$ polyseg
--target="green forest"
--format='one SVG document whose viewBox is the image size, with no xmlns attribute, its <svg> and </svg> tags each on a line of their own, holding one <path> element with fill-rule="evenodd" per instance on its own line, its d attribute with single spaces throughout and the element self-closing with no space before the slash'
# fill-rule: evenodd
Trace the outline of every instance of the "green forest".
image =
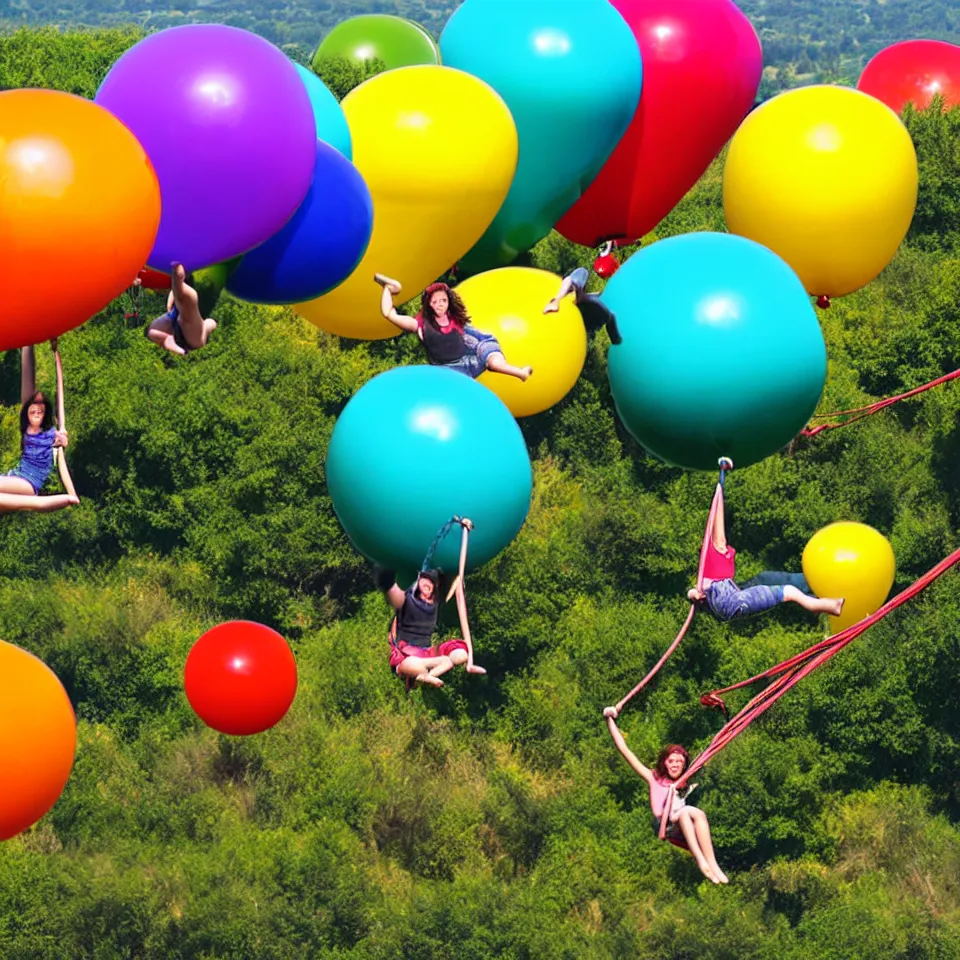
<svg viewBox="0 0 960 960">
<path fill-rule="evenodd" d="M 160 295 L 144 294 L 138 319 L 126 297 L 62 338 L 71 469 L 82 504 L 56 514 L 6 515 L 0 521 L 0 637 L 40 656 L 63 681 L 79 718 L 77 760 L 62 798 L 37 826 L 0 846 L 0 956 L 7 960 L 187 960 L 321 958 L 325 960 L 850 960 L 952 960 L 960 955 L 960 578 L 952 571 L 803 682 L 700 773 L 696 803 L 707 812 L 729 887 L 706 883 L 690 858 L 652 835 L 646 786 L 618 756 L 601 717 L 654 663 L 683 622 L 715 476 L 679 471 L 648 457 L 618 423 L 606 379 L 606 333 L 597 334 L 578 386 L 550 412 L 520 422 L 534 465 L 534 501 L 523 531 L 505 552 L 467 579 L 472 629 L 485 678 L 451 673 L 444 689 L 407 692 L 387 666 L 389 607 L 336 521 L 324 480 L 325 452 L 337 415 L 360 386 L 384 369 L 422 360 L 413 337 L 362 344 L 325 335 L 284 308 L 257 307 L 222 296 L 215 311 L 221 327 L 202 354 L 177 359 L 146 342 L 141 325 L 164 309 Z M 894 545 L 898 592 L 960 545 L 960 387 L 948 384 L 845 429 L 808 439 L 727 478 L 727 524 L 745 579 L 761 569 L 797 570 L 807 540 L 830 521 L 855 520 L 877 527 Z M 913 387 L 960 366 L 960 110 L 905 115 L 920 158 L 920 198 L 911 234 L 881 278 L 819 314 L 830 354 L 823 410 L 851 407 Z M 631 750 L 649 764 L 666 741 L 700 752 L 723 722 L 699 703 L 700 693 L 747 677 L 823 638 L 825 623 L 783 606 L 763 617 L 722 625 L 702 616 L 655 682 L 621 716 Z M 197 636 L 219 622 L 239 617 L 265 622 L 288 638 L 298 661 L 299 693 L 287 718 L 265 735 L 231 739 L 203 726 L 183 695 L 183 662 Z M 0 86 L 47 85 L 91 96 L 108 65 L 138 34 L 117 29 L 65 34 L 50 29 L 0 36 Z M 721 156 L 655 235 L 722 228 Z M 11 350 L 0 359 L 0 454 L 7 470 L 18 458 L 18 356 Z M 561 274 L 594 256 L 552 234 L 531 253 L 534 264 Z M 38 385 L 53 389 L 51 351 L 38 347 Z"/>
<path fill-rule="evenodd" d="M 767 95 L 787 87 L 810 82 L 855 82 L 867 59 L 883 47 L 899 40 L 923 37 L 960 42 L 960 8 L 947 0 L 741 0 L 737 3 L 750 18 L 761 37 L 767 69 L 762 92 Z M 161 29 L 186 23 L 201 22 L 224 23 L 251 30 L 286 48 L 296 58 L 305 63 L 322 38 L 343 18 L 366 13 L 387 13 L 415 20 L 437 36 L 460 0 L 201 0 L 185 5 L 163 0 L 0 0 L 0 27 L 54 25 L 62 28 L 119 26 L 133 23 L 144 29 Z"/>
</svg>

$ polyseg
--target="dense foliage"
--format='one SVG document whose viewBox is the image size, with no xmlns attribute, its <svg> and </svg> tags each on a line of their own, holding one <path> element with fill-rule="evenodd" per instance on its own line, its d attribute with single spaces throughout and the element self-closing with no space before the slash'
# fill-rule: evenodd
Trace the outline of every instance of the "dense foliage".
<svg viewBox="0 0 960 960">
<path fill-rule="evenodd" d="M 0 636 L 40 655 L 64 681 L 80 718 L 77 763 L 62 799 L 38 827 L 0 846 L 0 956 L 7 958 L 315 958 L 436 960 L 641 958 L 946 960 L 960 955 L 960 713 L 960 604 L 954 572 L 800 686 L 705 770 L 697 801 L 709 813 L 730 888 L 703 884 L 692 862 L 652 836 L 645 787 L 617 756 L 599 715 L 649 668 L 681 621 L 714 478 L 680 472 L 648 459 L 619 426 L 606 385 L 604 333 L 592 347 L 583 378 L 562 405 L 522 425 L 535 461 L 535 504 L 516 543 L 468 581 L 475 637 L 487 678 L 453 677 L 444 690 L 406 694 L 386 665 L 387 607 L 335 520 L 324 483 L 324 452 L 338 411 L 365 380 L 391 365 L 420 359 L 411 337 L 372 345 L 337 341 L 282 310 L 220 300 L 218 333 L 203 352 L 177 359 L 149 345 L 138 328 L 162 303 L 146 297 L 140 322 L 122 301 L 63 339 L 72 468 L 83 503 L 69 512 L 0 519 Z M 747 576 L 763 567 L 797 569 L 802 546 L 819 527 L 839 518 L 871 523 L 892 539 L 901 589 L 959 543 L 960 390 L 955 384 L 732 474 L 728 484 L 729 528 Z M 880 280 L 821 315 L 831 355 L 824 409 L 846 407 L 910 387 L 960 365 L 959 111 L 907 116 L 922 162 L 920 210 L 908 242 Z M 744 677 L 823 636 L 803 612 L 786 610 L 730 627 L 699 617 L 686 644 L 622 720 L 634 752 L 649 760 L 666 739 L 702 748 L 721 721 L 698 704 L 699 692 Z M 290 715 L 271 733 L 239 741 L 201 727 L 180 686 L 186 650 L 204 628 L 239 615 L 282 629 L 297 654 L 301 689 Z M 661 227 L 658 234 L 722 227 L 719 161 Z M 0 364 L 0 452 L 9 466 L 17 454 L 17 356 L 8 352 Z M 105 51 L 127 41 L 114 33 L 90 35 L 90 63 L 76 44 L 78 76 L 30 75 L 88 93 Z M 589 255 L 552 234 L 531 259 L 561 273 Z M 7 42 L 0 49 L 6 78 L 36 69 Z M 18 35 L 26 58 L 59 39 Z M 52 384 L 50 352 L 40 349 L 40 381 Z"/>
<path fill-rule="evenodd" d="M 930 37 L 957 42 L 960 38 L 960 11 L 947 0 L 759 0 L 737 0 L 761 35 L 767 69 L 763 90 L 765 94 L 799 83 L 856 79 L 866 60 L 881 48 L 893 42 L 916 37 Z M 132 23 L 150 31 L 193 22 L 219 22 L 251 30 L 284 47 L 303 61 L 337 23 L 349 16 L 370 13 L 394 14 L 419 22 L 437 36 L 461 0 L 224 0 L 200 0 L 186 5 L 167 0 L 123 0 L 122 4 L 105 0 L 0 0 L 0 26 L 53 24 L 59 27 L 94 26 L 122 26 Z"/>
</svg>

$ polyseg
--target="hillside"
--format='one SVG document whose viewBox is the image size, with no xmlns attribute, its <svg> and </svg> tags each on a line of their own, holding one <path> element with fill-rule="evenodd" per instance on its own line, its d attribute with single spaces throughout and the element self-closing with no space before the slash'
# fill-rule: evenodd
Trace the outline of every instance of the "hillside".
<svg viewBox="0 0 960 960">
<path fill-rule="evenodd" d="M 816 79 L 856 79 L 866 60 L 884 46 L 901 39 L 927 36 L 960 43 L 960 8 L 949 0 L 886 0 L 741 0 L 740 5 L 758 29 L 763 43 L 766 64 L 774 68 L 767 77 L 768 90 Z M 389 13 L 414 19 L 438 35 L 458 0 L 228 0 L 188 3 L 135 0 L 0 0 L 0 23 L 8 26 L 52 24 L 63 27 L 136 25 L 146 29 L 160 29 L 188 22 L 221 22 L 255 31 L 304 58 L 314 49 L 325 34 L 343 18 L 363 13 Z"/>
</svg>

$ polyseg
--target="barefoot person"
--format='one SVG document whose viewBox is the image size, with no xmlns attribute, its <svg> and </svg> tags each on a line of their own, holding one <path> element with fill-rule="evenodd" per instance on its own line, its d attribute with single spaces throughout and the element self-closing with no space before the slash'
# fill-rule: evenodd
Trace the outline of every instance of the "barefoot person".
<svg viewBox="0 0 960 960">
<path fill-rule="evenodd" d="M 670 786 L 683 774 L 689 762 L 689 755 L 682 746 L 675 744 L 666 746 L 661 751 L 653 770 L 643 765 L 628 747 L 616 723 L 618 713 L 616 707 L 607 707 L 604 712 L 609 731 L 619 751 L 634 771 L 648 783 L 654 833 L 659 836 L 662 816 L 667 815 L 666 838 L 676 842 L 682 837 L 688 850 L 692 854 L 705 877 L 715 884 L 726 884 L 729 880 L 716 862 L 709 823 L 703 811 L 686 803 Z M 669 810 L 665 810 L 668 798 L 671 802 Z M 694 788 L 695 784 L 687 790 L 687 795 Z"/>
<path fill-rule="evenodd" d="M 444 641 L 435 646 L 430 644 L 437 626 L 440 604 L 441 572 L 435 568 L 421 571 L 413 585 L 405 591 L 396 584 L 393 571 L 378 569 L 376 573 L 377 582 L 396 612 L 388 634 L 390 649 L 389 664 L 408 684 L 417 683 L 441 688 L 444 684 L 439 678 L 456 666 L 465 665 L 468 673 L 485 674 L 486 670 L 473 664 L 473 654 L 461 580 L 457 577 L 449 593 L 457 592 L 457 604 L 463 638 Z"/>
<path fill-rule="evenodd" d="M 217 328 L 217 321 L 211 318 L 204 319 L 200 311 L 198 294 L 195 288 L 192 274 L 188 274 L 182 264 L 174 262 L 171 266 L 171 289 L 167 303 L 167 312 L 150 323 L 145 331 L 147 338 L 158 345 L 178 355 L 184 355 L 206 345 L 212 332 Z"/>
<path fill-rule="evenodd" d="M 50 512 L 80 503 L 61 452 L 68 444 L 68 437 L 65 427 L 63 376 L 58 350 L 57 339 L 50 340 L 56 356 L 58 421 L 59 427 L 53 425 L 53 411 L 50 403 L 44 394 L 36 389 L 34 348 L 30 346 L 21 349 L 21 404 L 20 420 L 21 442 L 21 459 L 15 468 L 0 478 L 0 512 L 23 510 Z M 60 476 L 67 493 L 60 495 L 40 495 L 53 468 L 55 459 L 59 468 Z"/>
<path fill-rule="evenodd" d="M 717 619 L 724 622 L 763 612 L 785 602 L 794 602 L 811 612 L 839 616 L 845 600 L 834 598 L 818 598 L 811 594 L 803 575 L 769 571 L 762 573 L 740 587 L 735 582 L 735 549 L 727 543 L 725 532 L 723 487 L 719 485 L 719 497 L 703 569 L 703 590 L 693 587 L 686 595 L 693 602 L 704 603 Z"/>
<path fill-rule="evenodd" d="M 479 330 L 470 324 L 470 318 L 460 297 L 445 283 L 433 283 L 423 291 L 421 311 L 413 318 L 400 314 L 395 308 L 393 299 L 402 289 L 400 283 L 381 274 L 375 274 L 375 281 L 383 287 L 381 298 L 381 314 L 405 332 L 415 333 L 424 344 L 429 363 L 461 372 L 475 379 L 487 370 L 511 376 L 526 381 L 533 373 L 532 366 L 518 367 L 508 364 L 496 338 Z"/>
<path fill-rule="evenodd" d="M 589 273 L 586 267 L 579 267 L 563 279 L 557 293 L 542 310 L 544 314 L 558 312 L 562 300 L 572 292 L 575 297 L 575 303 L 580 311 L 588 334 L 594 334 L 605 326 L 612 345 L 619 345 L 622 341 L 615 314 L 608 308 L 599 295 L 586 292 L 586 286 L 589 279 Z"/>
</svg>

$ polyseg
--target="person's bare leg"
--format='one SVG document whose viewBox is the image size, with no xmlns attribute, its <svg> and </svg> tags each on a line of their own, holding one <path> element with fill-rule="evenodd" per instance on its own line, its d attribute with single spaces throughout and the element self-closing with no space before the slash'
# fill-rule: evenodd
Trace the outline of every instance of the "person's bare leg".
<svg viewBox="0 0 960 960">
<path fill-rule="evenodd" d="M 26 495 L 20 494 L 0 493 L 0 513 L 4 513 L 16 511 L 51 512 L 78 504 L 79 498 L 65 494 L 61 495 L 39 496 L 35 494 Z"/>
<path fill-rule="evenodd" d="M 449 663 L 449 657 L 437 657 L 425 658 L 410 656 L 404 659 L 397 667 L 397 672 L 399 676 L 411 679 L 419 683 L 436 687 L 442 687 L 443 683 L 432 671 L 445 661 Z M 451 662 L 447 669 L 453 667 Z"/>
<path fill-rule="evenodd" d="M 840 616 L 846 599 L 809 597 L 791 584 L 783 587 L 784 600 L 797 603 L 810 612 L 819 613 L 825 613 L 835 616 Z"/>
<path fill-rule="evenodd" d="M 544 314 L 558 312 L 561 300 L 573 290 L 573 284 L 571 278 L 568 276 L 563 279 L 557 295 L 551 299 L 543 309 Z"/>
<path fill-rule="evenodd" d="M 533 368 L 529 366 L 520 368 L 507 363 L 502 353 L 493 353 L 488 359 L 486 367 L 490 371 L 515 377 L 525 382 L 533 373 Z"/>
<path fill-rule="evenodd" d="M 722 882 L 714 873 L 700 846 L 694 822 L 689 810 L 685 808 L 680 811 L 677 821 L 691 854 L 693 855 L 701 871 L 707 879 L 716 884 Z"/>
<path fill-rule="evenodd" d="M 716 859 L 708 820 L 705 813 L 697 808 L 689 808 L 693 820 L 697 838 L 702 851 L 715 876 L 723 883 L 729 883 L 728 878 L 719 866 Z"/>
</svg>

